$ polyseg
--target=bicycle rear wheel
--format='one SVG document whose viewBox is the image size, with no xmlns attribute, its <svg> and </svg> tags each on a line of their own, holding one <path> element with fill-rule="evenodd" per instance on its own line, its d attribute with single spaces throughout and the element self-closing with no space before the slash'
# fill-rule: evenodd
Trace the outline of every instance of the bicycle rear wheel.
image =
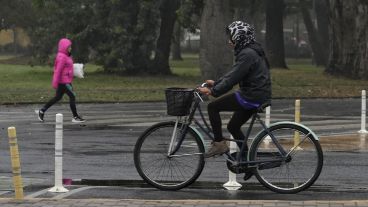
<svg viewBox="0 0 368 207">
<path fill-rule="evenodd" d="M 192 184 L 200 175 L 204 167 L 204 146 L 198 134 L 193 129 L 189 128 L 185 136 L 184 140 L 179 149 L 173 156 L 168 156 L 168 151 L 175 126 L 175 122 L 164 122 L 155 125 L 146 130 L 138 139 L 134 151 L 134 160 L 137 171 L 144 180 L 156 188 L 164 190 L 178 190 Z M 174 144 L 174 149 L 182 132 L 182 124 L 179 123 L 176 131 L 177 138 Z"/>
<path fill-rule="evenodd" d="M 278 193 L 296 193 L 306 189 L 312 185 L 320 175 L 323 164 L 323 153 L 317 137 L 307 129 L 298 125 L 290 123 L 282 123 L 270 127 L 270 133 L 276 138 L 278 142 L 289 155 L 282 161 L 268 161 L 271 160 L 281 160 L 281 154 L 273 141 L 269 139 L 269 134 L 264 131 L 256 137 L 252 145 L 250 153 L 250 160 L 265 161 L 265 162 L 258 165 L 254 172 L 260 183 L 271 190 Z"/>
</svg>

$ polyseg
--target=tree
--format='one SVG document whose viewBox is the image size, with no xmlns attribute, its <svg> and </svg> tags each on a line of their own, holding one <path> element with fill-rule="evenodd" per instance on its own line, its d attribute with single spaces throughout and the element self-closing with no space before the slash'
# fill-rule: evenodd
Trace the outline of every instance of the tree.
<svg viewBox="0 0 368 207">
<path fill-rule="evenodd" d="M 181 6 L 177 13 L 178 13 L 178 20 L 183 28 L 188 29 L 190 32 L 195 33 L 197 28 L 198 30 L 200 27 L 201 16 L 204 5 L 204 0 L 181 0 Z"/>
<path fill-rule="evenodd" d="M 181 43 L 180 45 L 182 38 L 182 28 L 179 21 L 176 21 L 174 28 L 174 34 L 172 40 L 172 49 L 171 47 L 172 60 L 183 60 L 182 56 L 181 55 Z"/>
<path fill-rule="evenodd" d="M 320 28 L 321 26 L 317 29 L 315 27 L 312 21 L 312 19 L 309 12 L 308 6 L 308 2 L 305 0 L 299 0 L 299 5 L 308 34 L 309 41 L 313 52 L 313 58 L 317 66 L 318 65 L 326 65 L 327 61 L 328 47 L 326 49 L 326 44 L 324 43 L 320 34 L 324 32 L 322 28 Z M 317 32 L 321 30 L 323 31 L 319 32 Z"/>
<path fill-rule="evenodd" d="M 240 20 L 248 23 L 252 25 L 255 29 L 256 37 L 257 41 L 262 42 L 264 42 L 261 31 L 264 25 L 265 21 L 265 16 L 263 12 L 265 5 L 264 6 L 264 1 L 254 0 L 232 0 L 234 12 L 234 20 Z"/>
<path fill-rule="evenodd" d="M 26 29 L 32 27 L 33 23 L 34 16 L 33 11 L 31 8 L 31 2 L 26 0 L 11 0 L 13 1 L 0 0 L 0 31 L 3 30 L 11 29 L 13 32 L 13 37 L 14 41 L 13 43 L 14 49 L 14 53 L 16 54 L 18 49 L 17 36 L 17 28 L 21 28 Z"/>
<path fill-rule="evenodd" d="M 43 62 L 54 60 L 50 54 L 54 54 L 58 39 L 62 37 L 69 37 L 73 42 L 73 56 L 75 60 L 85 62 L 89 60 L 89 56 L 93 50 L 93 60 L 99 64 L 103 65 L 105 72 L 137 74 L 148 73 L 151 60 L 151 56 L 157 35 L 158 15 L 158 1 L 142 0 L 133 1 L 129 0 L 99 0 L 91 1 L 85 0 L 81 1 L 67 0 L 62 1 L 42 0 L 34 0 L 34 6 L 37 15 L 37 26 L 32 31 L 32 40 L 35 56 Z"/>
<path fill-rule="evenodd" d="M 182 38 L 184 37 L 184 32 L 196 33 L 199 29 L 200 25 L 200 19 L 203 7 L 203 0 L 180 0 L 181 4 L 180 8 L 177 12 L 177 21 L 175 25 L 174 32 L 172 52 L 172 59 L 175 60 L 182 60 L 181 53 L 180 43 Z M 190 41 L 188 41 L 188 48 L 190 48 Z"/>
<path fill-rule="evenodd" d="M 154 46 L 155 40 L 157 36 L 158 14 L 158 9 L 159 3 L 155 1 L 145 0 L 132 1 L 128 0 L 121 1 L 111 0 L 108 6 L 110 10 L 107 19 L 108 31 L 103 35 L 107 35 L 106 40 L 109 44 L 107 48 L 102 47 L 100 52 L 103 52 L 100 61 L 108 60 L 112 64 L 110 68 L 116 69 L 120 73 L 125 73 L 134 75 L 139 74 L 151 73 L 150 67 L 151 59 L 151 55 L 155 47 Z M 104 26 L 98 28 L 105 32 Z"/>
<path fill-rule="evenodd" d="M 88 45 L 85 40 L 86 33 L 86 27 L 92 17 L 92 9 L 91 5 L 82 2 L 69 0 L 62 1 L 40 0 L 33 0 L 33 8 L 35 15 L 34 27 L 28 30 L 31 38 L 32 48 L 32 53 L 35 59 L 41 63 L 47 63 L 52 64 L 56 50 L 58 41 L 60 38 L 67 37 L 73 40 L 73 58 L 77 61 L 87 62 L 88 56 L 88 49 L 82 44 L 84 43 Z"/>
<path fill-rule="evenodd" d="M 266 48 L 268 57 L 271 67 L 283 68 L 287 68 L 285 60 L 284 40 L 283 35 L 283 14 L 285 5 L 283 0 L 267 0 L 266 3 Z"/>
<path fill-rule="evenodd" d="M 216 79 L 223 75 L 231 66 L 233 57 L 233 52 L 231 48 L 227 46 L 228 37 L 226 35 L 224 28 L 232 22 L 233 13 L 231 8 L 230 1 L 226 0 L 205 0 L 201 19 L 200 46 L 200 66 L 202 77 L 206 79 Z"/>
<path fill-rule="evenodd" d="M 169 63 L 170 50 L 172 37 L 173 36 L 174 26 L 176 19 L 176 12 L 180 6 L 180 0 L 161 0 L 160 11 L 161 22 L 160 31 L 156 46 L 155 55 L 154 60 L 153 58 L 153 63 L 149 72 L 152 74 L 171 74 Z"/>
<path fill-rule="evenodd" d="M 325 55 L 324 65 L 326 65 L 328 61 L 329 51 L 330 47 L 329 30 L 329 21 L 328 10 L 327 6 L 326 1 L 322 0 L 313 0 L 315 13 L 316 13 L 317 26 L 317 30 L 320 38 L 321 40 L 321 44 L 323 48 Z"/>
<path fill-rule="evenodd" d="M 331 75 L 348 77 L 358 79 L 368 79 L 368 44 L 366 44 L 368 41 L 368 2 L 363 0 L 352 0 L 348 1 L 338 0 L 326 0 L 329 9 L 330 23 L 330 38 L 331 40 L 330 45 L 331 49 L 330 53 L 329 62 L 325 71 Z"/>
</svg>

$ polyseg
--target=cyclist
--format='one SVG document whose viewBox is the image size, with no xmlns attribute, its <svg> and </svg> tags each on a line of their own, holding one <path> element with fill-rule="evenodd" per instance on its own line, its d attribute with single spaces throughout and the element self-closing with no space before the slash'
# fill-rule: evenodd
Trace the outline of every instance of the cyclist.
<svg viewBox="0 0 368 207">
<path fill-rule="evenodd" d="M 216 81 L 212 80 L 206 80 L 207 86 L 199 88 L 200 92 L 206 95 L 210 95 L 214 97 L 219 97 L 208 104 L 208 114 L 215 138 L 205 156 L 206 158 L 222 154 L 230 150 L 222 134 L 222 123 L 220 115 L 220 111 L 232 111 L 234 112 L 227 126 L 227 128 L 234 138 L 238 140 L 244 140 L 245 137 L 241 130 L 241 126 L 247 122 L 257 108 L 261 105 L 271 100 L 271 82 L 269 68 L 269 64 L 264 51 L 259 43 L 255 40 L 253 27 L 247 23 L 240 21 L 235 21 L 226 27 L 226 32 L 229 38 L 229 43 L 234 49 L 235 62 L 230 71 Z M 239 90 L 227 94 L 236 84 L 239 84 Z M 248 151 L 248 146 L 245 146 L 245 150 Z M 241 143 L 238 142 L 238 146 L 241 147 Z"/>
</svg>

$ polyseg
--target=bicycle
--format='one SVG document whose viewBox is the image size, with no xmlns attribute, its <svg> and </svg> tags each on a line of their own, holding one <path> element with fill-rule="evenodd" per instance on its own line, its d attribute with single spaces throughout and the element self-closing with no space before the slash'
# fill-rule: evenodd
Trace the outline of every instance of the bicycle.
<svg viewBox="0 0 368 207">
<path fill-rule="evenodd" d="M 168 104 L 168 115 L 178 116 L 176 121 L 161 122 L 149 127 L 137 140 L 134 150 L 134 163 L 139 174 L 147 183 L 161 190 L 178 190 L 191 185 L 200 175 L 205 165 L 204 152 L 205 154 L 204 140 L 201 131 L 213 140 L 213 136 L 200 107 L 200 103 L 203 102 L 202 95 L 194 89 L 168 88 L 165 93 Z M 270 103 L 265 103 L 255 110 L 245 136 L 247 141 L 256 120 L 262 127 L 252 142 L 247 153 L 245 149 L 244 140 L 227 139 L 225 140 L 241 143 L 240 151 L 236 153 L 224 153 L 228 169 L 236 174 L 245 173 L 244 180 L 248 179 L 254 175 L 263 186 L 277 193 L 297 193 L 310 187 L 317 179 L 321 172 L 323 164 L 323 153 L 317 136 L 312 130 L 301 124 L 293 122 L 278 122 L 267 127 L 261 119 L 260 115 Z M 198 109 L 203 125 L 193 116 Z"/>
</svg>

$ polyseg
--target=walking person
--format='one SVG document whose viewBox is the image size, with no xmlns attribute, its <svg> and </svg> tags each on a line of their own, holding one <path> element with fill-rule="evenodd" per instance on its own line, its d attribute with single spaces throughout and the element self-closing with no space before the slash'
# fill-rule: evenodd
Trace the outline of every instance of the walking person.
<svg viewBox="0 0 368 207">
<path fill-rule="evenodd" d="M 82 117 L 78 115 L 76 107 L 75 99 L 75 94 L 73 90 L 72 84 L 73 78 L 73 60 L 71 56 L 72 42 L 68 39 L 64 38 L 59 40 L 58 47 L 58 52 L 55 59 L 52 86 L 56 91 L 55 97 L 49 100 L 42 108 L 38 110 L 38 118 L 42 123 L 44 120 L 44 116 L 47 110 L 53 105 L 63 98 L 62 97 L 65 93 L 69 96 L 69 100 L 70 108 L 73 114 L 72 122 L 78 123 L 85 122 L 85 121 Z"/>
<path fill-rule="evenodd" d="M 244 140 L 245 137 L 241 130 L 241 126 L 246 123 L 259 106 L 266 103 L 270 103 L 271 97 L 271 82 L 270 78 L 269 65 L 263 49 L 260 44 L 255 41 L 254 32 L 254 28 L 245 22 L 237 21 L 229 25 L 226 29 L 229 39 L 229 43 L 234 49 L 235 63 L 230 71 L 216 81 L 212 80 L 206 80 L 207 86 L 199 88 L 200 92 L 206 95 L 210 95 L 215 97 L 219 97 L 208 104 L 208 112 L 209 118 L 214 134 L 214 141 L 205 155 L 206 158 L 222 154 L 230 150 L 222 134 L 222 121 L 219 113 L 223 111 L 230 111 L 234 112 L 227 126 L 227 128 L 234 138 L 238 140 Z M 227 94 L 236 84 L 239 84 L 239 90 Z M 248 146 L 246 145 L 244 150 L 248 151 Z M 238 142 L 239 148 L 242 144 Z"/>
</svg>

